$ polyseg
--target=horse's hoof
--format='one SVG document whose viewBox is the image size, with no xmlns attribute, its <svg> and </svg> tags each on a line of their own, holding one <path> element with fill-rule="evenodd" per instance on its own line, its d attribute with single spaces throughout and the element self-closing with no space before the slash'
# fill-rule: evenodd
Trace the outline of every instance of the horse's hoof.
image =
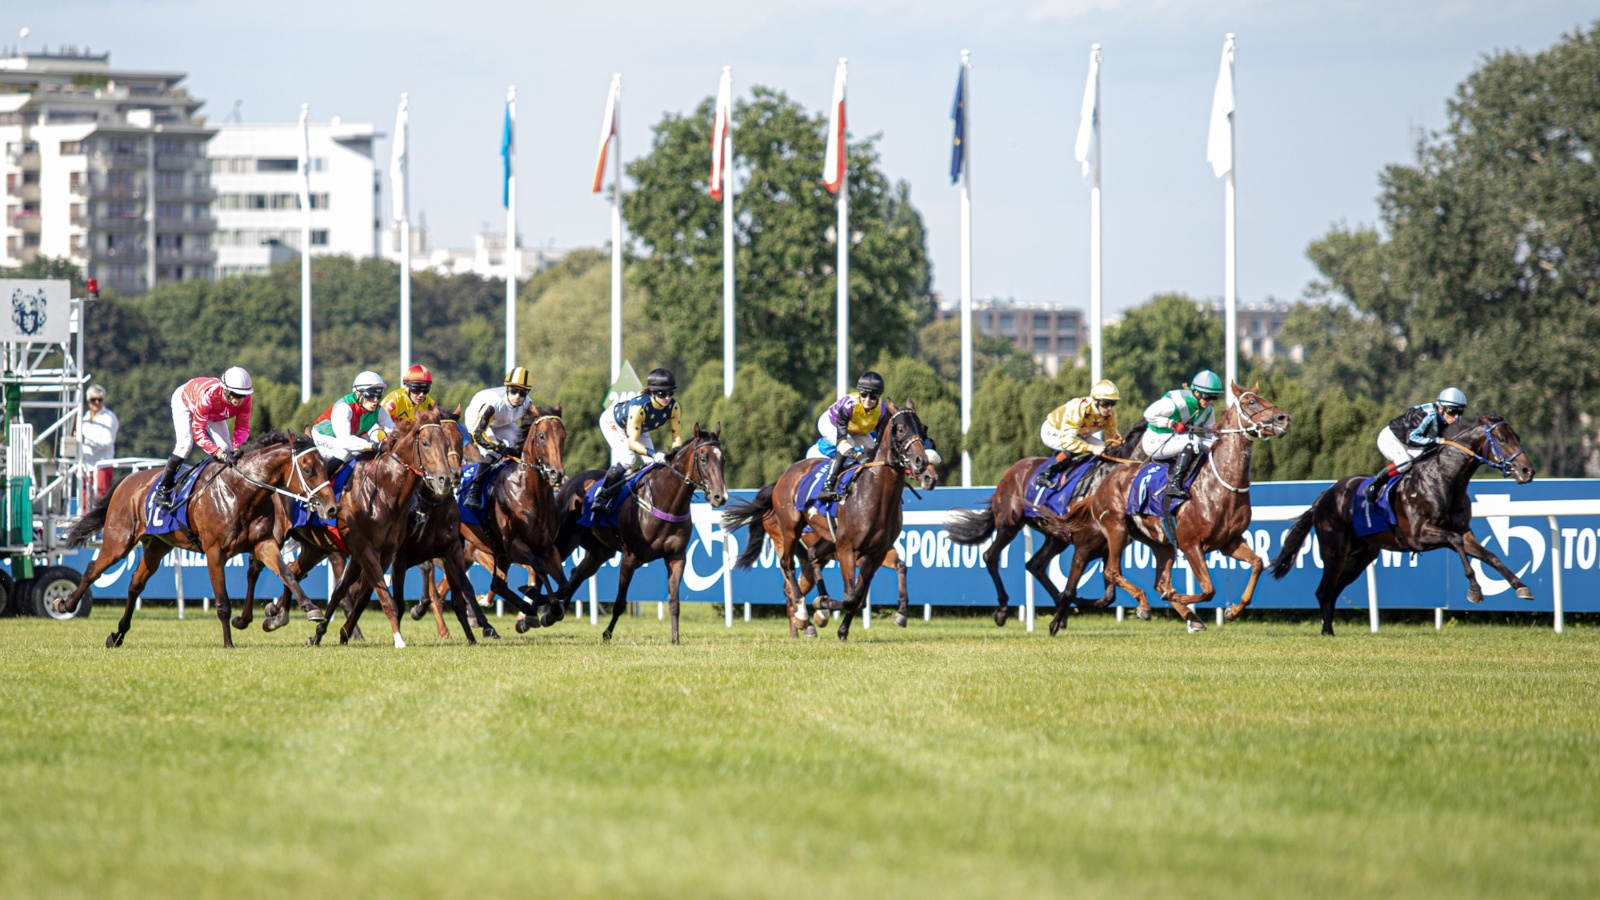
<svg viewBox="0 0 1600 900">
<path fill-rule="evenodd" d="M 312 623 L 321 623 L 327 621 L 327 616 L 321 609 L 314 606 L 305 610 L 305 614 L 308 621 Z"/>
<path fill-rule="evenodd" d="M 269 616 L 262 619 L 262 628 L 263 632 L 268 633 L 275 631 L 280 627 L 280 623 L 274 618 Z"/>
<path fill-rule="evenodd" d="M 1241 605 L 1234 605 L 1226 607 L 1225 617 L 1225 621 L 1230 622 L 1237 621 L 1242 615 L 1245 608 Z"/>
<path fill-rule="evenodd" d="M 1531 601 L 1535 599 L 1534 595 L 1531 589 L 1525 586 L 1517 588 L 1516 595 L 1519 599 Z"/>
<path fill-rule="evenodd" d="M 429 609 L 428 605 L 424 603 L 417 603 L 410 612 L 410 617 L 415 621 L 421 620 L 427 613 Z"/>
<path fill-rule="evenodd" d="M 808 633 L 814 634 L 814 628 L 810 626 L 821 627 L 826 625 L 828 618 L 824 613 L 819 611 L 812 614 L 811 623 L 807 629 Z"/>
<path fill-rule="evenodd" d="M 1055 637 L 1060 629 L 1066 626 L 1065 620 L 1058 617 L 1053 617 L 1049 626 L 1049 633 L 1051 637 Z"/>
<path fill-rule="evenodd" d="M 804 635 L 807 637 L 816 638 L 818 634 L 816 627 L 809 623 L 808 623 L 804 630 Z"/>
<path fill-rule="evenodd" d="M 68 598 L 61 598 L 56 600 L 52 604 L 52 608 L 56 614 L 67 614 L 71 609 L 67 604 Z"/>
<path fill-rule="evenodd" d="M 1006 607 L 1000 607 L 993 612 L 992 616 L 996 625 L 1002 627 L 1006 624 L 1008 617 L 1008 611 Z"/>
<path fill-rule="evenodd" d="M 481 634 L 488 639 L 500 639 L 500 635 L 491 625 L 485 624 L 481 629 Z"/>
<path fill-rule="evenodd" d="M 247 620 L 238 615 L 232 618 L 232 624 L 235 629 L 243 630 L 247 629 L 251 623 L 251 620 Z"/>
<path fill-rule="evenodd" d="M 524 634 L 531 627 L 527 619 L 522 618 L 518 618 L 515 623 L 515 629 L 518 634 Z"/>
<path fill-rule="evenodd" d="M 602 633 L 603 642 L 610 642 L 612 638 L 612 633 L 610 629 L 608 629 Z"/>
<path fill-rule="evenodd" d="M 1206 630 L 1204 623 L 1196 620 L 1189 620 L 1186 622 L 1189 633 L 1194 633 Z"/>
<path fill-rule="evenodd" d="M 904 614 L 898 612 L 894 614 L 893 619 L 895 625 L 902 628 L 906 628 L 908 624 L 908 617 Z"/>
<path fill-rule="evenodd" d="M 1481 604 L 1484 600 L 1484 595 L 1480 587 L 1473 585 L 1469 589 L 1467 598 L 1469 602 L 1476 604 Z"/>
<path fill-rule="evenodd" d="M 842 642 L 847 642 L 848 638 L 848 632 L 842 628 L 837 632 L 838 641 Z"/>
<path fill-rule="evenodd" d="M 1136 614 L 1139 619 L 1146 621 L 1151 620 L 1151 610 L 1147 607 L 1140 607 L 1136 609 Z"/>
<path fill-rule="evenodd" d="M 550 627 L 560 621 L 564 618 L 564 611 L 560 604 L 553 604 L 546 607 L 544 612 L 540 613 L 537 620 L 540 627 Z"/>
<path fill-rule="evenodd" d="M 305 646 L 310 647 L 317 646 L 319 642 L 315 635 L 307 638 L 305 642 Z"/>
<path fill-rule="evenodd" d="M 1115 598 L 1109 595 L 1093 601 L 1089 605 L 1096 609 L 1105 609 L 1113 605 Z"/>
<path fill-rule="evenodd" d="M 393 640 L 395 649 L 405 649 L 407 645 L 400 634 L 398 632 L 393 634 Z"/>
<path fill-rule="evenodd" d="M 123 643 L 124 635 L 120 632 L 111 632 L 106 639 L 105 646 L 109 649 L 120 647 Z"/>
</svg>

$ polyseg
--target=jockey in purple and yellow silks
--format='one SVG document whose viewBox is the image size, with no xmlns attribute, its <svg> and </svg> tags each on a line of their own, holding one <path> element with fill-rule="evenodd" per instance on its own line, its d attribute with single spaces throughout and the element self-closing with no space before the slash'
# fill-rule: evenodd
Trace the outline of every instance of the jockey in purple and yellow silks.
<svg viewBox="0 0 1600 900">
<path fill-rule="evenodd" d="M 817 422 L 821 437 L 807 455 L 814 457 L 825 457 L 831 460 L 830 468 L 818 499 L 825 501 L 836 500 L 838 483 L 848 460 L 861 461 L 874 452 L 888 421 L 888 414 L 881 401 L 885 383 L 880 374 L 868 370 L 859 377 L 855 391 L 843 396 L 825 411 Z"/>
</svg>

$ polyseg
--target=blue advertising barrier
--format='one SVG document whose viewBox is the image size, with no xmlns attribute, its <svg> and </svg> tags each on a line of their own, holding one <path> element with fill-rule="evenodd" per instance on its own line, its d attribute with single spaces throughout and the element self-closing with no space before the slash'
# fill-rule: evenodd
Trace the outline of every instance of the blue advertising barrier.
<svg viewBox="0 0 1600 900">
<path fill-rule="evenodd" d="M 1600 480 L 1546 479 L 1524 485 L 1494 478 L 1473 481 L 1474 533 L 1534 590 L 1536 600 L 1523 602 L 1493 570 L 1473 561 L 1486 601 L 1479 606 L 1466 602 L 1467 585 L 1457 556 L 1447 550 L 1422 554 L 1384 553 L 1373 568 L 1379 606 L 1393 609 L 1428 608 L 1552 612 L 1555 589 L 1554 567 L 1560 567 L 1567 611 L 1600 612 Z M 941 488 L 920 498 L 906 493 L 905 530 L 895 546 L 908 568 L 908 591 L 913 604 L 988 606 L 995 602 L 995 591 L 980 557 L 984 548 L 955 545 L 941 526 L 951 507 L 976 507 L 988 501 L 993 489 Z M 725 573 L 733 556 L 752 538 L 742 529 L 726 545 L 717 512 L 698 502 L 693 509 L 694 529 L 680 597 L 689 602 L 725 602 Z M 1330 482 L 1258 483 L 1251 488 L 1254 516 L 1247 538 L 1264 561 L 1277 554 L 1291 522 Z M 1295 569 L 1280 582 L 1263 575 L 1252 607 L 1264 609 L 1313 609 L 1322 566 L 1313 535 L 1298 552 Z M 783 604 L 781 578 L 769 543 L 754 568 L 732 573 L 731 598 L 736 603 Z M 174 599 L 174 556 L 183 561 L 184 593 L 190 603 L 213 594 L 202 556 L 176 551 L 146 587 L 145 598 Z M 1206 559 L 1221 602 L 1236 603 L 1250 573 L 1243 565 L 1212 552 Z M 1025 539 L 1019 535 L 1002 553 L 1000 571 L 1015 605 L 1025 596 Z M 93 591 L 97 604 L 125 598 L 136 555 L 112 567 L 96 581 Z M 658 562 L 643 567 L 633 578 L 629 600 L 654 601 L 666 599 L 665 566 Z M 1137 543 L 1123 552 L 1123 568 L 1131 580 L 1148 590 L 1154 581 L 1154 561 L 1149 549 Z M 615 596 L 618 559 L 601 568 L 592 596 L 586 585 L 574 599 L 608 602 Z M 236 601 L 244 596 L 246 559 L 237 556 L 226 565 L 227 591 Z M 896 591 L 893 571 L 880 571 L 871 595 L 875 605 L 892 602 Z M 1358 579 L 1341 598 L 1341 606 L 1367 609 L 1367 583 Z M 1082 597 L 1102 596 L 1100 563 L 1090 566 L 1079 589 Z M 325 564 L 304 581 L 309 595 L 325 600 L 329 585 Z M 257 597 L 276 597 L 282 585 L 272 574 L 262 574 Z M 1050 567 L 1056 585 L 1064 584 L 1071 551 Z M 93 553 L 86 550 L 68 556 L 64 563 L 84 571 Z M 480 593 L 488 590 L 488 573 L 474 566 L 470 577 Z M 835 566 L 824 573 L 836 598 L 843 591 Z M 413 573 L 407 577 L 406 595 L 414 600 L 420 593 L 420 579 Z M 1181 559 L 1175 578 L 1182 589 L 1190 576 Z M 753 491 L 734 491 L 733 500 L 749 499 Z M 514 570 L 512 585 L 524 583 L 524 573 Z M 1130 597 L 1119 593 L 1118 605 L 1131 606 Z"/>
</svg>

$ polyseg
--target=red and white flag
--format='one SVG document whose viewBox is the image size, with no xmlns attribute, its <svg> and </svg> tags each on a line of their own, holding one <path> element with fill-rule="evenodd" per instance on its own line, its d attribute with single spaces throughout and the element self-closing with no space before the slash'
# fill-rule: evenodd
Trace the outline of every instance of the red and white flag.
<svg viewBox="0 0 1600 900">
<path fill-rule="evenodd" d="M 599 146 L 591 193 L 596 195 L 601 191 L 607 159 L 608 150 L 618 131 L 619 124 L 620 88 L 620 74 L 614 74 L 608 95 L 599 141 Z"/>
<path fill-rule="evenodd" d="M 713 199 L 721 200 L 723 195 L 727 148 L 731 117 L 731 67 L 724 67 L 718 90 L 711 142 L 712 153 L 709 194 Z"/>
<path fill-rule="evenodd" d="M 844 182 L 847 167 L 845 138 L 846 124 L 845 98 L 846 76 L 846 58 L 841 58 L 837 66 L 830 112 L 830 120 L 825 153 L 823 180 L 825 188 L 831 193 L 837 193 Z"/>
</svg>

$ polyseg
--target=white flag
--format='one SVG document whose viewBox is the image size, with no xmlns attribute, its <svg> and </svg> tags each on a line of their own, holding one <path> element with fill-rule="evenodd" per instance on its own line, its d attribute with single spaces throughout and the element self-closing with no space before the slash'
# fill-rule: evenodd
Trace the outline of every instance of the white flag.
<svg viewBox="0 0 1600 900">
<path fill-rule="evenodd" d="M 847 168 L 846 146 L 845 142 L 846 122 L 845 106 L 847 63 L 846 58 L 841 58 L 837 66 L 830 112 L 830 121 L 825 152 L 823 180 L 825 188 L 831 193 L 837 193 L 844 182 Z"/>
<path fill-rule="evenodd" d="M 1234 35 L 1230 33 L 1226 37 L 1222 54 L 1219 74 L 1214 93 L 1206 159 L 1211 164 L 1215 176 L 1220 178 L 1233 169 L 1234 162 L 1233 129 L 1233 117 L 1235 110 L 1233 63 L 1235 51 Z"/>
<path fill-rule="evenodd" d="M 1099 128 L 1098 112 L 1100 55 L 1099 45 L 1095 44 L 1091 48 L 1088 77 L 1081 108 L 1080 123 L 1075 146 L 1075 160 L 1081 163 L 1083 177 L 1087 178 L 1093 166 L 1098 164 L 1098 160 L 1093 158 L 1095 136 Z"/>
<path fill-rule="evenodd" d="M 299 122 L 302 140 L 300 153 L 298 157 L 299 189 L 299 202 L 301 210 L 309 210 L 311 206 L 309 180 L 311 161 L 309 145 L 309 104 L 302 104 Z"/>
<path fill-rule="evenodd" d="M 391 159 L 389 170 L 393 203 L 393 219 L 397 222 L 407 222 L 407 204 L 406 189 L 407 185 L 409 110 L 408 94 L 402 93 L 395 122 Z"/>
</svg>

